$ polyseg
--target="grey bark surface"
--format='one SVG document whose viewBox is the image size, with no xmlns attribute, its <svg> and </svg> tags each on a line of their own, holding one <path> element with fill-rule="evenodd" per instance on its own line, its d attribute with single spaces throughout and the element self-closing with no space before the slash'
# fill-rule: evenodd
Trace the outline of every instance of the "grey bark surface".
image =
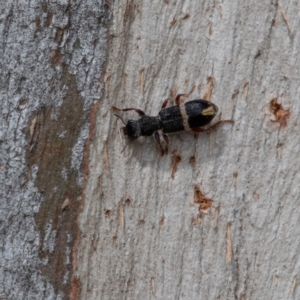
<svg viewBox="0 0 300 300">
<path fill-rule="evenodd" d="M 299 280 L 300 255 L 299 196 L 299 113 L 300 109 L 299 92 L 300 68 L 299 1 L 253 1 L 121 1 L 111 2 L 112 19 L 107 64 L 104 78 L 105 92 L 98 110 L 95 137 L 90 147 L 89 175 L 85 191 L 86 197 L 80 220 L 81 239 L 78 250 L 77 275 L 81 283 L 80 299 L 300 299 Z M 170 96 L 172 106 L 176 93 L 189 93 L 189 99 L 206 98 L 219 106 L 224 119 L 234 119 L 234 125 L 225 124 L 207 134 L 178 133 L 170 136 L 169 154 L 162 157 L 153 138 L 143 138 L 131 143 L 121 139 L 119 129 L 123 125 L 112 115 L 111 106 L 140 108 L 150 115 L 157 115 L 163 101 Z M 137 118 L 136 113 L 122 113 L 123 118 Z M 120 152 L 128 142 L 127 148 Z"/>
<path fill-rule="evenodd" d="M 1 105 L 0 120 L 0 299 L 64 299 L 77 298 L 79 286 L 73 272 L 76 256 L 72 254 L 76 249 L 76 239 L 78 235 L 77 217 L 82 200 L 82 189 L 84 180 L 83 165 L 84 146 L 89 135 L 89 117 L 91 109 L 100 98 L 101 90 L 100 78 L 106 50 L 108 10 L 105 4 L 100 1 L 87 3 L 61 0 L 40 2 L 36 1 L 0 1 L 0 50 L 0 101 Z"/>
</svg>

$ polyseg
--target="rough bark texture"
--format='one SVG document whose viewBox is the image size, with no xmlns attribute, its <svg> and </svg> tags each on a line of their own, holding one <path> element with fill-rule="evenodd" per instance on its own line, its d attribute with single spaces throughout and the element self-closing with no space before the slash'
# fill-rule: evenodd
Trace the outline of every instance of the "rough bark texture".
<svg viewBox="0 0 300 300">
<path fill-rule="evenodd" d="M 73 274 L 76 261 L 76 241 L 79 231 L 77 220 L 79 210 L 82 200 L 82 189 L 84 184 L 83 161 L 84 149 L 89 132 L 89 116 L 96 107 L 101 95 L 100 78 L 106 51 L 108 7 L 100 2 L 83 3 L 63 0 L 54 3 L 29 1 L 1 1 L 0 6 L 1 31 L 0 90 L 1 105 L 0 158 L 0 299 L 69 299 L 70 295 L 75 298 L 79 290 L 79 282 Z"/>
<path fill-rule="evenodd" d="M 0 157 L 0 299 L 215 299 L 300 299 L 299 278 L 300 259 L 299 180 L 299 145 L 298 120 L 300 108 L 299 12 L 300 4 L 296 1 L 283 2 L 271 1 L 147 1 L 127 0 L 113 1 L 107 5 L 98 1 L 60 1 L 36 2 L 1 2 L 0 26 L 1 30 L 0 89 L 1 108 Z M 188 93 L 190 99 L 205 98 L 218 105 L 224 119 L 234 119 L 234 125 L 226 124 L 207 134 L 178 133 L 170 136 L 169 154 L 162 157 L 153 138 L 142 138 L 132 143 L 122 140 L 119 128 L 122 124 L 112 115 L 111 106 L 140 108 L 150 115 L 157 115 L 163 101 L 169 97 L 171 106 L 177 93 Z M 110 36 L 105 32 L 109 13 L 111 17 Z M 138 117 L 132 112 L 121 114 L 125 119 Z M 107 52 L 105 74 L 101 70 Z M 100 92 L 104 81 L 105 93 Z"/>
<path fill-rule="evenodd" d="M 90 149 L 89 177 L 86 188 L 86 198 L 82 213 L 80 226 L 82 233 L 78 256 L 78 274 L 81 284 L 81 299 L 300 299 L 299 279 L 300 255 L 299 196 L 299 89 L 300 71 L 299 1 L 280 2 L 272 1 L 120 1 L 111 2 L 112 22 L 105 79 L 105 94 L 98 111 L 96 134 Z M 179 93 L 190 93 L 190 99 L 206 98 L 217 104 L 222 112 L 222 118 L 233 119 L 235 125 L 225 124 L 209 134 L 180 133 L 171 136 L 169 155 L 161 157 L 153 137 L 132 142 L 120 153 L 127 141 L 122 141 L 118 132 L 121 125 L 111 112 L 110 106 L 141 108 L 151 115 L 156 115 L 165 99 Z M 125 119 L 137 117 L 135 113 L 123 113 Z"/>
</svg>

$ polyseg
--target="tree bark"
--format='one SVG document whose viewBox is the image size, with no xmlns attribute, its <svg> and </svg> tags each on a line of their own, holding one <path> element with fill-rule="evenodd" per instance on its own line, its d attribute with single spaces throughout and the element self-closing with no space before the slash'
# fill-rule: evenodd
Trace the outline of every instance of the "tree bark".
<svg viewBox="0 0 300 300">
<path fill-rule="evenodd" d="M 82 235 L 78 255 L 78 275 L 82 285 L 80 299 L 299 299 L 298 277 L 299 269 L 299 139 L 297 118 L 299 113 L 299 33 L 298 2 L 280 3 L 273 1 L 176 1 L 114 1 L 111 7 L 113 24 L 110 28 L 110 43 L 105 77 L 105 92 L 98 112 L 96 134 L 90 149 L 90 171 L 86 189 L 86 198 L 81 217 Z M 170 136 L 169 154 L 162 157 L 153 138 L 141 138 L 130 144 L 119 130 L 122 125 L 110 111 L 110 106 L 139 108 L 151 115 L 157 115 L 164 100 L 170 97 L 170 105 L 174 105 L 174 96 L 179 93 L 189 94 L 189 99 L 205 98 L 219 106 L 223 119 L 234 119 L 234 125 L 225 124 L 207 134 L 178 133 Z M 126 121 L 139 116 L 134 112 L 125 112 L 121 115 Z"/>
<path fill-rule="evenodd" d="M 299 299 L 299 160 L 298 152 L 300 141 L 298 132 L 300 63 L 298 57 L 300 40 L 299 33 L 299 2 L 280 3 L 276 1 L 250 3 L 246 1 L 113 1 L 107 4 L 94 1 L 84 3 L 60 0 L 54 3 L 34 4 L 1 3 L 1 94 L 0 173 L 1 187 L 0 299 L 244 299 Z M 119 129 L 123 125 L 114 115 L 111 106 L 140 108 L 152 117 L 157 115 L 164 100 L 170 98 L 169 105 L 175 105 L 174 98 L 179 93 L 189 94 L 188 99 L 207 99 L 216 104 L 222 113 L 221 118 L 234 120 L 234 124 L 224 124 L 208 133 L 196 134 L 186 132 L 170 135 L 169 154 L 162 156 L 153 136 L 129 142 Z M 123 112 L 124 121 L 139 118 L 135 112 Z"/>
<path fill-rule="evenodd" d="M 74 299 L 79 290 L 79 282 L 76 278 L 73 271 L 76 264 L 76 248 L 79 231 L 77 219 L 83 200 L 82 194 L 86 173 L 84 169 L 84 151 L 88 150 L 89 119 L 101 96 L 101 88 L 100 79 L 106 51 L 108 8 L 105 3 L 76 3 L 62 0 L 40 3 L 33 1 L 1 1 L 1 86 L 0 179 L 1 183 L 0 196 L 1 209 L 0 214 L 0 299 L 69 299 L 71 295 Z"/>
</svg>

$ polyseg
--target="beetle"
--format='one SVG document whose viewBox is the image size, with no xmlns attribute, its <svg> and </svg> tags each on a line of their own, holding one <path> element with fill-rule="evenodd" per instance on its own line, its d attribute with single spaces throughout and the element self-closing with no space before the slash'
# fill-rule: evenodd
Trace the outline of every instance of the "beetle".
<svg viewBox="0 0 300 300">
<path fill-rule="evenodd" d="M 112 108 L 119 111 L 135 111 L 141 118 L 137 120 L 129 120 L 126 124 L 120 115 L 114 114 L 121 120 L 125 126 L 122 128 L 123 132 L 129 139 L 134 140 L 141 136 L 152 136 L 153 134 L 163 154 L 164 152 L 158 132 L 158 129 L 162 131 L 163 137 L 168 147 L 169 140 L 167 133 L 179 132 L 185 130 L 185 131 L 204 132 L 216 127 L 220 124 L 226 122 L 234 122 L 231 120 L 220 120 L 210 127 L 205 129 L 201 128 L 209 124 L 217 114 L 219 110 L 217 106 L 211 102 L 203 99 L 197 99 L 188 101 L 184 103 L 180 103 L 180 96 L 187 96 L 184 94 L 180 94 L 176 96 L 175 101 L 176 105 L 167 108 L 168 99 L 164 101 L 158 115 L 154 117 L 146 115 L 142 110 L 135 108 L 130 108 L 120 109 L 114 106 Z"/>
</svg>

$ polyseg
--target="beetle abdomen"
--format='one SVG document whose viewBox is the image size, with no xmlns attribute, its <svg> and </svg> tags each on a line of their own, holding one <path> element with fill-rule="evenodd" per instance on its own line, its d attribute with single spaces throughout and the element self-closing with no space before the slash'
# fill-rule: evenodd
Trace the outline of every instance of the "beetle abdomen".
<svg viewBox="0 0 300 300">
<path fill-rule="evenodd" d="M 159 115 L 161 119 L 162 127 L 162 131 L 165 133 L 169 133 L 196 128 L 202 127 L 210 123 L 213 118 L 214 118 L 218 111 L 218 107 L 212 103 L 206 100 L 197 99 L 175 106 L 164 109 L 159 112 Z"/>
<path fill-rule="evenodd" d="M 214 104 L 206 100 L 198 99 L 200 100 L 195 100 L 189 101 L 184 104 L 183 103 L 187 117 L 187 120 L 189 128 L 195 128 L 202 127 L 210 123 L 212 120 L 216 115 L 218 111 L 218 107 Z"/>
</svg>

